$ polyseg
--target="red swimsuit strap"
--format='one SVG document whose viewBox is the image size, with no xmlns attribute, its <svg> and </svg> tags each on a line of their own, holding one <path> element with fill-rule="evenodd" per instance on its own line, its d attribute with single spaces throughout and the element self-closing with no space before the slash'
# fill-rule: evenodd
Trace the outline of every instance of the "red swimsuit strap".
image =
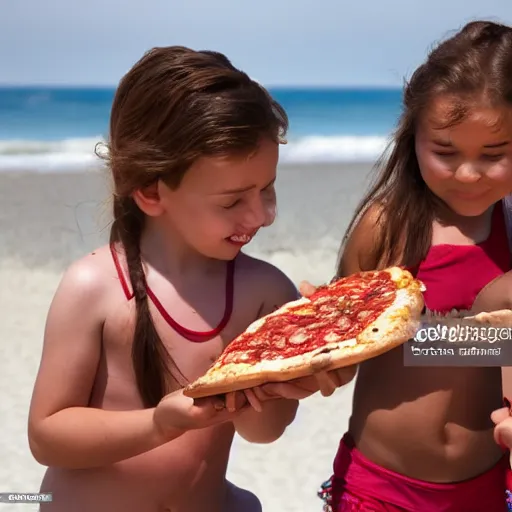
<svg viewBox="0 0 512 512">
<path fill-rule="evenodd" d="M 208 341 L 219 335 L 229 322 L 233 310 L 234 294 L 234 282 L 235 260 L 230 260 L 227 265 L 225 293 L 225 309 L 223 317 L 217 327 L 209 331 L 194 331 L 186 328 L 173 319 L 163 306 L 149 286 L 146 286 L 147 293 L 160 314 L 173 329 L 182 336 L 192 342 L 203 342 Z M 115 266 L 124 292 L 128 300 L 132 299 L 134 294 L 130 292 L 117 253 L 112 244 L 110 247 Z"/>
<path fill-rule="evenodd" d="M 208 341 L 219 335 L 226 326 L 230 319 L 233 308 L 234 284 L 234 276 L 235 260 L 228 261 L 227 270 L 225 292 L 225 309 L 223 317 L 217 327 L 209 331 L 193 331 L 181 325 L 172 318 L 160 302 L 148 285 L 147 292 L 153 303 L 161 315 L 173 329 L 185 338 L 193 342 L 203 342 Z"/>
</svg>

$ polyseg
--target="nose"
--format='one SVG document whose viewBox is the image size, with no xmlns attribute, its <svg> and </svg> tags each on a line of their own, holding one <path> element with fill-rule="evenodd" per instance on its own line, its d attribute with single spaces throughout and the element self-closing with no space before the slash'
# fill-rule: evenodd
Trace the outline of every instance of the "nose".
<svg viewBox="0 0 512 512">
<path fill-rule="evenodd" d="M 247 228 L 251 230 L 269 226 L 274 222 L 276 214 L 276 205 L 275 201 L 266 201 L 262 198 L 258 198 L 250 205 L 245 213 L 243 223 L 245 228 Z"/>
<path fill-rule="evenodd" d="M 457 168 L 454 176 L 456 180 L 462 183 L 474 183 L 480 180 L 482 176 L 480 172 L 475 168 L 475 166 L 470 163 L 465 163 Z"/>
</svg>

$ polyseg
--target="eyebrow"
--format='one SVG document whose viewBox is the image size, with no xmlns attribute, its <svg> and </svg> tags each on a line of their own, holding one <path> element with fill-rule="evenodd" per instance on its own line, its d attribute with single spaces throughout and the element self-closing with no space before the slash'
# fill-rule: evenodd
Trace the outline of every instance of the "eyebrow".
<svg viewBox="0 0 512 512">
<path fill-rule="evenodd" d="M 509 144 L 511 142 L 509 141 L 503 141 L 503 142 L 488 144 L 487 144 L 482 147 L 489 148 L 498 148 L 503 147 Z M 443 140 L 435 140 L 434 138 L 433 142 L 437 145 L 443 147 L 450 147 L 452 146 L 451 142 Z"/>
<path fill-rule="evenodd" d="M 256 188 L 256 185 L 249 185 L 251 186 L 241 188 L 224 190 L 225 191 L 215 193 L 214 195 L 230 195 L 240 193 L 242 193 L 250 190 Z M 273 178 L 268 184 L 263 187 L 264 189 L 268 187 L 273 184 L 276 180 L 276 178 Z"/>
</svg>

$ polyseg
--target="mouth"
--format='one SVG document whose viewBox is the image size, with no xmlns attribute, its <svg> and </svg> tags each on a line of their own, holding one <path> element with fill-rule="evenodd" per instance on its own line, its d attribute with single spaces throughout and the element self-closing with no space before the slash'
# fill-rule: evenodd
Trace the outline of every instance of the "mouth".
<svg viewBox="0 0 512 512">
<path fill-rule="evenodd" d="M 470 200 L 475 200 L 483 197 L 486 193 L 487 192 L 482 192 L 474 193 L 458 191 L 454 191 L 454 195 L 458 198 L 460 199 L 469 201 Z"/>
<path fill-rule="evenodd" d="M 251 234 L 236 234 L 229 237 L 226 240 L 233 244 L 240 246 L 246 245 L 247 244 L 251 241 L 254 236 L 255 233 Z"/>
</svg>

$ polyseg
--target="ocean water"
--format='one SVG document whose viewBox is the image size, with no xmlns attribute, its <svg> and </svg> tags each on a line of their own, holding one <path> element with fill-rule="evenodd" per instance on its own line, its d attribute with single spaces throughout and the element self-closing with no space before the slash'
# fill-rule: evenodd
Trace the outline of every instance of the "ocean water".
<svg viewBox="0 0 512 512">
<path fill-rule="evenodd" d="M 46 171 L 81 169 L 99 163 L 94 151 L 95 144 L 103 140 L 107 132 L 109 113 L 115 89 L 107 88 L 93 88 L 5 87 L 0 89 L 0 170 L 31 169 Z M 320 163 L 372 161 L 384 150 L 401 110 L 401 89 L 344 89 L 280 88 L 270 90 L 273 95 L 285 108 L 290 119 L 289 143 L 281 149 L 281 163 Z"/>
</svg>

